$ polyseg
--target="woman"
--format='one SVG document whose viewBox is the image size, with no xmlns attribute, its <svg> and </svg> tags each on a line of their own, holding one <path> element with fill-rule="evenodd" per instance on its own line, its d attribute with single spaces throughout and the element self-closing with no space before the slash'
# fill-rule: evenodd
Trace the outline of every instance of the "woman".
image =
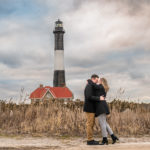
<svg viewBox="0 0 150 150">
<path fill-rule="evenodd" d="M 106 115 L 110 114 L 109 108 L 107 103 L 106 100 L 102 100 L 98 102 L 96 102 L 96 111 L 95 116 L 98 117 L 99 123 L 100 125 L 103 138 L 101 145 L 102 143 L 102 145 L 107 144 L 108 144 L 107 134 L 111 135 L 112 140 L 112 144 L 116 143 L 117 140 L 119 140 L 113 133 L 113 132 L 106 120 Z M 101 78 L 99 81 L 99 84 L 96 84 L 94 83 L 90 80 L 88 80 L 88 83 L 92 85 L 93 88 L 95 93 L 95 96 L 102 96 L 106 97 L 107 92 L 109 91 L 109 87 L 107 83 L 107 80 L 105 78 Z"/>
</svg>

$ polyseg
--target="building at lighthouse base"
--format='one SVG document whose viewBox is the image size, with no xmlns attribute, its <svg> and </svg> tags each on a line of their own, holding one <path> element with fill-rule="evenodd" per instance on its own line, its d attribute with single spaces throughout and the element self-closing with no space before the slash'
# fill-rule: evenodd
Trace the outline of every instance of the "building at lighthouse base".
<svg viewBox="0 0 150 150">
<path fill-rule="evenodd" d="M 30 95 L 31 103 L 38 102 L 42 102 L 47 101 L 54 98 L 55 99 L 73 100 L 73 93 L 68 89 L 70 88 L 64 87 L 55 87 L 45 86 L 45 87 L 42 85 L 41 84 L 38 88 L 33 91 Z"/>
</svg>

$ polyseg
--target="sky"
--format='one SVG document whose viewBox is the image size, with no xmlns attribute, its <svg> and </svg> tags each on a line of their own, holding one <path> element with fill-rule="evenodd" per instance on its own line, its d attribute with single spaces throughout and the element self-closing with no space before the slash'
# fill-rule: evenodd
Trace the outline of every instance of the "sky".
<svg viewBox="0 0 150 150">
<path fill-rule="evenodd" d="M 59 18 L 63 23 L 65 31 L 64 40 L 65 66 L 66 78 L 66 84 L 71 89 L 74 94 L 75 99 L 77 98 L 84 99 L 84 89 L 86 84 L 86 80 L 94 73 L 99 75 L 101 77 L 105 77 L 108 81 L 110 88 L 107 99 L 110 100 L 116 98 L 132 101 L 132 100 L 140 102 L 150 102 L 150 33 L 150 0 L 64 0 L 0 0 L 0 85 L 0 99 L 5 100 L 11 99 L 14 101 L 20 100 L 22 95 L 24 98 L 37 88 L 41 83 L 45 86 L 53 86 L 54 58 L 54 37 L 53 33 L 55 21 Z"/>
</svg>

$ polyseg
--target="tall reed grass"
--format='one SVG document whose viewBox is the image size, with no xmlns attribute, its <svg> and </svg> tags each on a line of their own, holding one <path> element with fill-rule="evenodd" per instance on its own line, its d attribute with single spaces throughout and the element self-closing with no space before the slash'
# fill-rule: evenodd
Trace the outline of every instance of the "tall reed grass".
<svg viewBox="0 0 150 150">
<path fill-rule="evenodd" d="M 27 104 L 22 103 L 18 105 L 11 102 L 7 103 L 4 101 L 0 101 L 0 134 L 35 134 L 58 135 L 81 136 L 86 136 L 85 128 L 85 124 L 86 120 L 85 115 L 83 111 L 83 101 L 78 100 L 74 101 L 68 101 L 52 99 L 43 103 Z M 108 119 L 110 125 L 115 133 L 123 136 L 144 135 L 150 135 L 150 104 L 145 104 L 131 103 L 123 101 L 118 100 L 114 100 L 109 104 L 111 115 Z M 96 119 L 96 124 L 94 128 L 95 134 L 100 135 L 100 128 Z"/>
</svg>

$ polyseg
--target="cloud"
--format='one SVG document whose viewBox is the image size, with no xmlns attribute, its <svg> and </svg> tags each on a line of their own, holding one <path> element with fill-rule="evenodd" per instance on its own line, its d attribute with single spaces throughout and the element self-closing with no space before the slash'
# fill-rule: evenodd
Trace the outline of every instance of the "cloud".
<svg viewBox="0 0 150 150">
<path fill-rule="evenodd" d="M 92 73 L 96 73 L 107 78 L 110 84 L 111 88 L 109 93 L 109 97 L 115 97 L 117 92 L 120 87 L 125 88 L 126 92 L 123 98 L 131 97 L 137 99 L 137 97 L 144 97 L 148 99 L 149 95 L 150 82 L 149 78 L 150 72 L 149 68 L 150 64 L 149 58 L 150 56 L 150 46 L 149 42 L 150 36 L 150 19 L 150 5 L 149 1 L 145 0 L 140 1 L 136 0 L 131 1 L 127 0 L 108 1 L 106 0 L 79 0 L 69 0 L 65 1 L 59 0 L 41 0 L 21 1 L 15 0 L 13 1 L 8 0 L 0 2 L 0 41 L 1 45 L 0 50 L 0 68 L 2 71 L 0 77 L 0 90 L 4 92 L 0 92 L 0 98 L 17 97 L 20 88 L 24 86 L 28 93 L 32 92 L 41 83 L 48 85 L 52 85 L 53 75 L 54 49 L 54 36 L 52 32 L 54 28 L 54 23 L 59 17 L 64 23 L 64 28 L 66 32 L 64 36 L 65 48 L 65 63 L 67 84 L 73 92 L 76 98 L 84 98 L 83 92 L 86 81 L 91 75 Z"/>
<path fill-rule="evenodd" d="M 0 58 L 0 62 L 10 67 L 20 67 L 21 66 L 21 62 L 20 58 L 18 58 L 16 54 L 12 55 L 11 55 L 8 53 L 1 53 Z"/>
</svg>

